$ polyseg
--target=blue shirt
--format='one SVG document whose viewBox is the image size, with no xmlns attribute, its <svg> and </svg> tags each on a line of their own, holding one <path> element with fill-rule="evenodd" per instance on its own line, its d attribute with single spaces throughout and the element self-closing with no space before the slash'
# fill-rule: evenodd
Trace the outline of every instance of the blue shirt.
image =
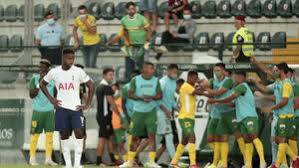
<svg viewBox="0 0 299 168">
<path fill-rule="evenodd" d="M 174 95 L 175 94 L 176 86 L 176 80 L 172 79 L 169 77 L 168 76 L 164 76 L 164 77 L 160 79 L 160 84 L 163 95 L 163 97 L 161 101 L 160 102 L 160 106 L 161 104 L 165 107 L 170 111 L 174 111 L 172 110 L 176 107 L 176 103 Z M 164 118 L 166 117 L 164 112 L 161 110 L 159 110 L 158 115 L 158 117 L 162 117 Z"/>
<path fill-rule="evenodd" d="M 41 41 L 41 46 L 60 46 L 61 44 L 61 40 L 64 39 L 65 33 L 64 35 L 64 30 L 62 26 L 60 24 L 56 23 L 55 24 L 50 26 L 48 23 L 44 23 L 44 24 L 38 27 L 36 34 L 36 39 L 40 39 Z"/>
<path fill-rule="evenodd" d="M 39 112 L 52 112 L 54 111 L 54 107 L 52 104 L 40 89 L 38 93 L 38 94 L 33 100 L 33 110 Z M 34 74 L 30 81 L 30 89 L 34 89 L 39 84 L 40 78 L 40 74 Z M 54 87 L 55 89 L 54 81 L 50 81 L 48 85 L 47 84 L 47 88 L 51 96 L 52 95 L 53 97 L 54 93 Z"/>
</svg>

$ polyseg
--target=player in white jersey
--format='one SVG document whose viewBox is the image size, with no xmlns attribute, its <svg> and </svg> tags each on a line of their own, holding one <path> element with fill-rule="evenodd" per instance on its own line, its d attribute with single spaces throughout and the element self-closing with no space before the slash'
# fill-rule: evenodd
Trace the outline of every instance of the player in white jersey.
<svg viewBox="0 0 299 168">
<path fill-rule="evenodd" d="M 74 131 L 76 139 L 74 142 L 75 144 L 74 154 L 75 152 L 74 168 L 81 168 L 80 162 L 83 146 L 83 142 L 84 132 L 83 134 L 84 122 L 83 111 L 89 108 L 91 103 L 94 91 L 94 86 L 93 82 L 87 74 L 80 68 L 74 65 L 75 55 L 73 50 L 69 49 L 65 49 L 63 52 L 62 65 L 55 68 L 49 71 L 47 75 L 41 80 L 40 85 L 41 89 L 55 107 L 56 108 L 55 119 L 55 130 L 60 132 L 63 154 L 66 164 L 65 168 L 71 168 L 72 166 L 70 152 L 70 144 L 69 139 L 70 133 L 73 129 Z M 86 104 L 81 104 L 80 95 L 80 84 L 85 83 L 88 88 L 88 99 Z M 49 94 L 46 85 L 53 80 L 57 89 L 57 98 L 55 98 Z"/>
</svg>

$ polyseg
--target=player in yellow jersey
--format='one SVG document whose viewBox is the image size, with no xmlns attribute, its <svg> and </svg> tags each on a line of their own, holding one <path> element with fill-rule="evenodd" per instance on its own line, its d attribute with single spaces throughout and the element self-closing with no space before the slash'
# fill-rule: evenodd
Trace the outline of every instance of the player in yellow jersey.
<svg viewBox="0 0 299 168">
<path fill-rule="evenodd" d="M 196 103 L 196 95 L 202 94 L 201 93 L 200 89 L 197 88 L 196 85 L 199 80 L 198 79 L 198 73 L 195 71 L 189 71 L 188 73 L 187 82 L 186 82 L 181 86 L 180 91 L 180 105 L 179 115 L 178 117 L 180 126 L 182 130 L 182 139 L 176 150 L 176 152 L 171 162 L 171 167 L 179 167 L 178 162 L 184 151 L 186 145 L 189 143 L 189 150 L 190 168 L 199 168 L 196 164 L 196 152 L 195 139 L 196 141 L 194 130 L 195 117 Z"/>
</svg>

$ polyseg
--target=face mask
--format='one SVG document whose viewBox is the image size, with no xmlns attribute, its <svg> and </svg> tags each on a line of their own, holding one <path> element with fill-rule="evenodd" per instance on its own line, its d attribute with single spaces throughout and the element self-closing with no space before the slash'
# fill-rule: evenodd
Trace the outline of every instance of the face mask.
<svg viewBox="0 0 299 168">
<path fill-rule="evenodd" d="M 87 17 L 87 15 L 85 14 L 80 14 L 80 18 L 83 19 Z"/>
<path fill-rule="evenodd" d="M 47 19 L 47 23 L 50 25 L 56 24 L 55 23 L 55 21 L 52 17 L 51 19 Z"/>
<path fill-rule="evenodd" d="M 120 96 L 120 94 L 119 90 L 116 90 L 113 96 L 116 98 Z"/>
<path fill-rule="evenodd" d="M 187 20 L 191 19 L 191 15 L 183 15 L 183 17 L 186 21 Z"/>
<path fill-rule="evenodd" d="M 214 73 L 214 79 L 217 78 L 215 79 L 220 79 L 221 75 L 220 73 Z"/>
<path fill-rule="evenodd" d="M 173 75 L 170 75 L 170 78 L 173 79 L 177 79 L 177 74 Z"/>
<path fill-rule="evenodd" d="M 135 14 L 129 14 L 129 18 L 132 19 L 136 18 L 135 17 Z"/>
<path fill-rule="evenodd" d="M 281 76 L 280 75 L 278 72 L 274 72 L 273 75 L 274 78 L 277 79 Z"/>
<path fill-rule="evenodd" d="M 214 72 L 213 77 L 213 79 L 216 80 L 218 80 L 217 76 Z"/>
</svg>

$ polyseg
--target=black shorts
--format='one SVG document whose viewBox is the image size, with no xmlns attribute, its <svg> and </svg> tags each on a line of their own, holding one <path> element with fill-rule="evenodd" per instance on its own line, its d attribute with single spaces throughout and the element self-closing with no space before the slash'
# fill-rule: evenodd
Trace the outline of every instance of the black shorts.
<svg viewBox="0 0 299 168">
<path fill-rule="evenodd" d="M 108 138 L 114 134 L 111 118 L 109 119 L 110 118 L 97 117 L 97 120 L 99 128 L 98 134 L 99 138 Z"/>
<path fill-rule="evenodd" d="M 83 120 L 84 126 L 82 127 L 83 131 L 83 134 L 85 138 L 87 136 L 86 131 L 86 118 L 87 117 L 83 116 Z M 73 129 L 72 131 L 71 129 L 70 134 L 72 136 Z"/>
<path fill-rule="evenodd" d="M 174 120 L 172 120 L 171 123 L 173 138 L 173 140 L 174 144 L 178 144 L 179 142 L 178 134 L 177 131 L 176 124 Z M 164 137 L 161 141 L 161 144 L 165 145 L 166 143 L 166 141 Z"/>
</svg>

